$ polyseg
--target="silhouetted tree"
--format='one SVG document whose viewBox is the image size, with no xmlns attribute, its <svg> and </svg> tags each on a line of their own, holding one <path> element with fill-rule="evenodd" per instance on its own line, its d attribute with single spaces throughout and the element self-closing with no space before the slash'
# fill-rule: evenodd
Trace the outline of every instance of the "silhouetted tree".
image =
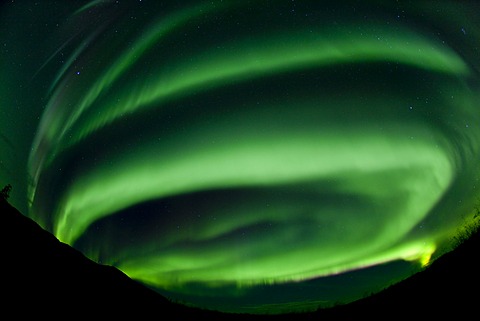
<svg viewBox="0 0 480 321">
<path fill-rule="evenodd" d="M 453 244 L 455 248 L 469 239 L 474 235 L 480 233 L 480 198 L 478 198 L 474 210 L 473 220 L 469 222 L 464 224 L 459 231 L 456 236 L 453 237 Z"/>
<path fill-rule="evenodd" d="M 0 199 L 5 201 L 8 200 L 9 196 L 10 196 L 10 192 L 12 188 L 13 187 L 9 184 L 7 184 L 0 192 Z"/>
</svg>

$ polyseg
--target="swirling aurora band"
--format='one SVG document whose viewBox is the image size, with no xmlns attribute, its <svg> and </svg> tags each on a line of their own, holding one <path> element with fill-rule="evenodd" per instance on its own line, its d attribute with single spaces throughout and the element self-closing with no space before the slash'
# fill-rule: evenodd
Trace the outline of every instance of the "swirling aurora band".
<svg viewBox="0 0 480 321">
<path fill-rule="evenodd" d="M 290 305 L 294 298 L 253 303 L 266 288 L 304 287 L 323 278 L 404 260 L 426 263 L 473 213 L 478 171 L 480 129 L 478 63 L 467 59 L 473 55 L 468 41 L 451 38 L 465 36 L 460 28 L 468 28 L 471 39 L 479 35 L 478 25 L 455 25 L 459 21 L 437 13 L 428 15 L 413 7 L 401 8 L 410 19 L 396 19 L 397 8 L 372 2 L 354 6 L 350 3 L 307 1 L 292 7 L 292 1 L 242 1 L 194 2 L 181 5 L 129 3 L 127 12 L 110 2 L 92 1 L 72 14 L 72 18 L 89 15 L 112 18 L 99 27 L 89 26 L 69 41 L 78 45 L 71 53 L 72 58 L 53 79 L 49 99 L 35 136 L 29 162 L 31 204 L 29 215 L 57 236 L 99 262 L 114 265 L 132 277 L 166 294 L 208 307 L 236 311 L 260 311 L 264 304 Z M 314 303 L 339 301 L 321 287 L 308 298 Z M 223 297 L 226 290 L 231 300 L 229 307 L 209 305 L 198 297 Z M 437 7 L 453 9 L 459 17 L 466 8 L 446 1 Z M 235 300 L 248 303 L 249 307 L 235 306 Z M 392 273 L 391 281 L 400 276 Z"/>
</svg>

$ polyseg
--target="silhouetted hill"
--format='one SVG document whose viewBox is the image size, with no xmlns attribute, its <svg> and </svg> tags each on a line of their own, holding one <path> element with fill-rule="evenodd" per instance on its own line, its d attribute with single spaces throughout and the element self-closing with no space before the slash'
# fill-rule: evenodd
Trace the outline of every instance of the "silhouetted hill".
<svg viewBox="0 0 480 321">
<path fill-rule="evenodd" d="M 479 320 L 480 305 L 480 296 L 478 291 L 480 287 L 479 262 L 480 234 L 477 232 L 454 250 L 441 256 L 423 271 L 418 273 L 403 281 L 394 285 L 375 295 L 352 303 L 346 306 L 332 309 L 331 313 L 343 320 L 342 316 L 349 318 L 355 315 L 362 315 L 370 319 L 385 320 L 386 316 L 394 315 L 399 318 L 407 318 L 431 320 L 435 318 L 461 320 Z"/>
<path fill-rule="evenodd" d="M 273 320 L 385 320 L 394 317 L 402 317 L 418 320 L 422 318 L 432 318 L 451 316 L 458 320 L 476 320 L 479 299 L 478 254 L 480 239 L 478 233 L 461 245 L 456 250 L 446 254 L 434 262 L 424 271 L 373 296 L 345 305 L 319 311 L 314 313 L 275 316 L 232 315 L 185 307 L 171 302 L 159 294 L 129 278 L 116 268 L 95 263 L 76 250 L 61 242 L 7 202 L 0 199 L 2 245 L 2 313 L 17 318 L 24 316 L 47 317 L 51 319 L 61 319 L 75 317 L 107 317 L 111 319 L 118 317 L 133 317 L 137 320 L 204 320 Z"/>
</svg>

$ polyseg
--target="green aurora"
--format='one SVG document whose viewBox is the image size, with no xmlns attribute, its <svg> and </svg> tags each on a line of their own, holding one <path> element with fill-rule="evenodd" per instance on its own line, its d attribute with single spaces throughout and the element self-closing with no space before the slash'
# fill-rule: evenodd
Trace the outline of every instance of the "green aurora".
<svg viewBox="0 0 480 321">
<path fill-rule="evenodd" d="M 309 310 L 342 302 L 347 303 L 396 282 L 422 269 L 433 259 L 450 250 L 451 240 L 472 218 L 478 195 L 480 132 L 480 83 L 479 72 L 480 8 L 469 1 L 285 1 L 267 1 L 81 1 L 66 5 L 46 1 L 42 6 L 55 9 L 49 23 L 53 26 L 44 44 L 29 72 L 31 92 L 1 88 L 7 97 L 1 105 L 3 122 L 27 123 L 26 134 L 16 139 L 7 123 L 2 131 L 0 179 L 24 183 L 25 198 L 13 199 L 41 226 L 98 263 L 112 265 L 170 298 L 196 306 L 230 312 L 275 313 Z M 6 48 L 10 41 L 32 41 L 21 37 L 23 29 L 9 26 L 10 32 L 0 31 L 3 42 L 1 79 L 7 79 L 16 58 Z M 3 26 L 24 12 L 24 7 L 9 5 L 0 17 Z M 17 109 L 6 113 L 7 104 L 23 96 Z M 5 155 L 15 148 L 23 162 Z M 39 8 L 29 14 L 41 16 Z"/>
</svg>

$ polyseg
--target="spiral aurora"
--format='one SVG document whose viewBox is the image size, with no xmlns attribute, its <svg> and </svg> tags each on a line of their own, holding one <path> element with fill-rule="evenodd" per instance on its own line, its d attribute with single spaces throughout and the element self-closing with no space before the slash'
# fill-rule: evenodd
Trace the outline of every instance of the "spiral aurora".
<svg viewBox="0 0 480 321">
<path fill-rule="evenodd" d="M 40 120 L 28 150 L 28 215 L 60 239 L 99 263 L 112 265 L 170 298 L 202 307 L 226 311 L 264 313 L 310 309 L 360 297 L 368 290 L 379 289 L 399 280 L 447 250 L 450 240 L 472 217 L 478 192 L 480 132 L 478 42 L 480 38 L 479 17 L 469 2 L 442 1 L 392 5 L 376 1 L 279 1 L 163 1 L 91 1 L 70 10 L 63 38 L 37 73 L 50 81 L 41 94 L 46 97 Z M 347 290 L 342 276 L 357 277 L 363 281 Z M 51 75 L 44 75 L 59 55 L 67 56 Z M 367 273 L 380 270 L 382 277 Z"/>
</svg>

